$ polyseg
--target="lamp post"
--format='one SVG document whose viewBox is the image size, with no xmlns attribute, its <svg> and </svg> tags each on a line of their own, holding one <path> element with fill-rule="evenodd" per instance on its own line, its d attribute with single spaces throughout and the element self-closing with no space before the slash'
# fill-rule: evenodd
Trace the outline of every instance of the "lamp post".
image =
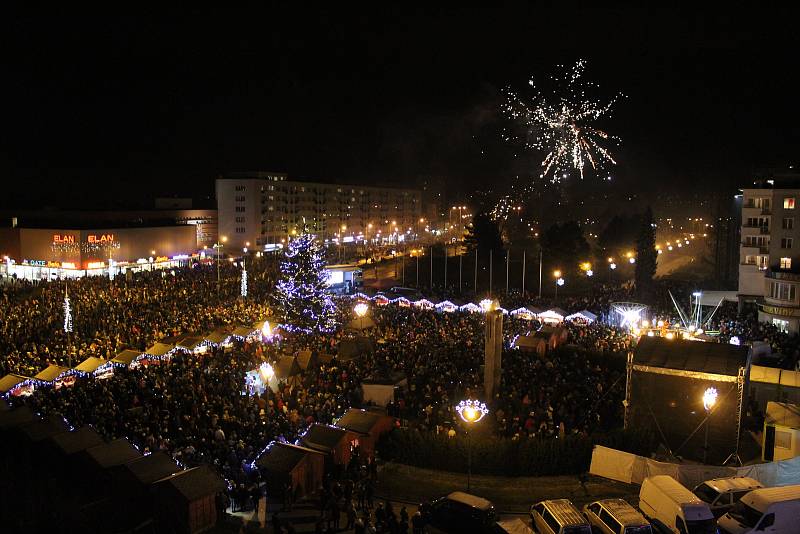
<svg viewBox="0 0 800 534">
<path fill-rule="evenodd" d="M 366 303 L 360 302 L 354 306 L 354 311 L 356 315 L 359 319 L 359 329 L 363 332 L 363 318 L 366 314 L 368 310 L 368 307 Z"/>
<path fill-rule="evenodd" d="M 709 430 L 710 416 L 717 401 L 718 395 L 716 388 L 710 387 L 705 390 L 702 399 L 704 408 L 706 412 L 705 433 L 703 452 L 703 463 L 705 464 L 707 459 Z"/>
<path fill-rule="evenodd" d="M 217 252 L 217 292 L 219 296 L 221 284 L 220 271 L 220 252 L 223 245 L 227 240 L 227 237 L 221 236 L 217 243 L 213 245 Z"/>
<path fill-rule="evenodd" d="M 564 281 L 561 277 L 562 273 L 560 270 L 555 270 L 553 273 L 554 278 L 555 282 L 555 300 L 557 300 L 557 294 L 558 286 L 563 285 Z"/>
<path fill-rule="evenodd" d="M 467 428 L 471 425 L 480 421 L 489 411 L 485 404 L 479 401 L 467 399 L 469 400 L 462 400 L 455 408 L 460 418 L 467 424 Z M 468 429 L 466 432 L 467 439 L 468 465 L 467 490 L 469 493 L 471 486 L 471 443 Z"/>
<path fill-rule="evenodd" d="M 268 420 L 269 408 L 269 394 L 270 388 L 269 383 L 270 379 L 274 376 L 274 370 L 272 366 L 267 362 L 263 362 L 259 368 L 259 373 L 266 387 L 265 389 L 267 397 L 266 400 L 266 407 L 265 414 Z M 265 328 L 269 324 L 265 323 Z"/>
</svg>

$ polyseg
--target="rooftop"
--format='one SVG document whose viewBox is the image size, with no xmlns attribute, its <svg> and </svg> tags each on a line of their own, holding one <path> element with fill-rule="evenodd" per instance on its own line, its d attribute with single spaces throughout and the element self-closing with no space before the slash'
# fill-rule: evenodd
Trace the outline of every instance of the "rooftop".
<svg viewBox="0 0 800 534">
<path fill-rule="evenodd" d="M 736 346 L 728 344 L 683 340 L 671 340 L 660 337 L 643 337 L 638 342 L 633 359 L 634 365 L 639 365 L 669 369 L 718 374 L 719 375 L 737 376 L 739 368 L 747 365 L 749 349 L 747 346 Z"/>
</svg>

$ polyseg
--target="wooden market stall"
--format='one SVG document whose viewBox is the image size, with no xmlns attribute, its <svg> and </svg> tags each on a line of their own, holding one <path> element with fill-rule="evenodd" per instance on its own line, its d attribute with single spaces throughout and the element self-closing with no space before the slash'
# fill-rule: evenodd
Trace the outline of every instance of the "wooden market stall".
<svg viewBox="0 0 800 534">
<path fill-rule="evenodd" d="M 322 485 L 324 474 L 324 454 L 316 450 L 286 443 L 273 442 L 267 449 L 256 461 L 257 467 L 264 473 L 267 484 L 268 495 L 282 496 L 290 483 L 293 495 L 293 499 L 297 500 L 315 494 Z"/>
</svg>

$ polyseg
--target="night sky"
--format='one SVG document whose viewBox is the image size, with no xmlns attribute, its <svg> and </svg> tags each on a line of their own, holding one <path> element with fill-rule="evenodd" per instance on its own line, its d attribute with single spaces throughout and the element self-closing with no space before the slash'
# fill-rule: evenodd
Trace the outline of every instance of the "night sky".
<svg viewBox="0 0 800 534">
<path fill-rule="evenodd" d="M 51 205 L 94 207 L 126 206 L 158 195 L 208 197 L 217 174 L 238 170 L 274 170 L 309 179 L 398 184 L 413 183 L 418 176 L 441 176 L 452 190 L 469 191 L 508 183 L 514 175 L 539 174 L 529 158 L 513 158 L 518 150 L 499 140 L 501 89 L 505 86 L 524 87 L 529 76 L 546 77 L 559 64 L 588 59 L 587 77 L 597 81 L 609 96 L 620 90 L 626 95 L 604 127 L 624 140 L 615 153 L 621 165 L 611 171 L 621 186 L 653 191 L 741 185 L 760 167 L 798 161 L 798 12 L 735 12 L 588 10 L 571 13 L 523 8 L 488 10 L 382 10 L 154 12 L 131 17 L 103 17 L 52 12 L 45 15 L 6 15 L 3 34 L 2 129 L 0 157 L 5 207 Z"/>
</svg>

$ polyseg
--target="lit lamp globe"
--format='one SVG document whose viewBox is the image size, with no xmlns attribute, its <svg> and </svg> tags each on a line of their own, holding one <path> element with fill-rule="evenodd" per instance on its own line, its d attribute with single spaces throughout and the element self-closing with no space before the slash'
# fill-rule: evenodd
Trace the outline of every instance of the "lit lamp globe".
<svg viewBox="0 0 800 534">
<path fill-rule="evenodd" d="M 480 421 L 489 411 L 485 404 L 476 400 L 462 400 L 455 408 L 461 419 L 467 423 L 475 423 Z"/>
<path fill-rule="evenodd" d="M 368 305 L 362 302 L 354 306 L 354 311 L 356 315 L 360 318 L 365 316 L 368 310 Z"/>
<path fill-rule="evenodd" d="M 271 327 L 268 321 L 265 321 L 263 325 L 262 324 L 261 332 L 263 339 L 268 339 L 272 338 Z"/>
<path fill-rule="evenodd" d="M 479 302 L 480 308 L 485 312 L 493 311 L 492 310 L 496 308 L 495 307 L 495 302 L 491 299 L 484 299 Z"/>
<path fill-rule="evenodd" d="M 703 395 L 703 405 L 706 412 L 710 412 L 713 408 L 717 402 L 718 394 L 717 390 L 713 387 L 708 387 L 705 391 Z"/>
<path fill-rule="evenodd" d="M 272 366 L 268 362 L 263 362 L 259 368 L 259 372 L 263 382 L 267 384 L 272 377 L 274 377 L 274 370 Z"/>
</svg>

